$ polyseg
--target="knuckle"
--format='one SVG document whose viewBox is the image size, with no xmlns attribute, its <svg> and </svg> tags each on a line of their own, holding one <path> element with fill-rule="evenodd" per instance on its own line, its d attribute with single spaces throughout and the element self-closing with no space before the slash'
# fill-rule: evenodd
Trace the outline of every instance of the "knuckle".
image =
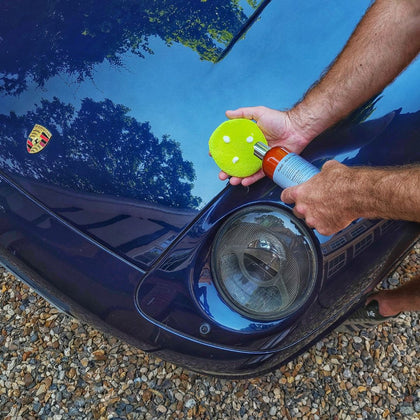
<svg viewBox="0 0 420 420">
<path fill-rule="evenodd" d="M 331 168 L 332 169 L 342 165 L 338 161 L 334 160 L 328 160 L 328 161 L 324 163 L 323 168 L 327 169 Z"/>
<path fill-rule="evenodd" d="M 317 227 L 316 226 L 316 222 L 314 218 L 308 217 L 309 218 L 305 218 L 305 221 L 308 226 L 308 227 L 313 228 Z"/>
<path fill-rule="evenodd" d="M 298 218 L 302 219 L 304 218 L 303 214 L 299 213 L 296 208 L 296 206 L 293 210 L 293 214 Z"/>
<path fill-rule="evenodd" d="M 306 206 L 305 206 L 301 204 L 296 204 L 295 209 L 299 214 L 305 215 L 306 211 Z"/>
<path fill-rule="evenodd" d="M 322 234 L 320 235 L 328 236 L 333 234 L 333 230 L 332 232 L 331 230 L 327 228 L 320 227 L 318 228 L 317 229 L 318 233 Z"/>
</svg>

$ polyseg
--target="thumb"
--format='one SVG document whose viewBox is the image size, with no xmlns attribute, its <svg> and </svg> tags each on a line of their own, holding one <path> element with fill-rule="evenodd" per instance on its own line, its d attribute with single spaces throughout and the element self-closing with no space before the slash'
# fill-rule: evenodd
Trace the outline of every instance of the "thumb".
<svg viewBox="0 0 420 420">
<path fill-rule="evenodd" d="M 227 110 L 225 113 L 226 117 L 230 119 L 241 118 L 243 115 L 242 110 L 240 107 L 239 109 L 233 110 Z"/>
<path fill-rule="evenodd" d="M 280 198 L 281 200 L 282 201 L 287 204 L 291 204 L 295 203 L 296 199 L 296 187 L 290 187 L 285 189 L 284 189 L 282 193 Z"/>
<path fill-rule="evenodd" d="M 264 110 L 264 107 L 260 107 L 256 106 L 258 107 L 242 107 L 235 110 L 227 110 L 225 114 L 229 119 L 242 118 L 258 121 Z"/>
</svg>

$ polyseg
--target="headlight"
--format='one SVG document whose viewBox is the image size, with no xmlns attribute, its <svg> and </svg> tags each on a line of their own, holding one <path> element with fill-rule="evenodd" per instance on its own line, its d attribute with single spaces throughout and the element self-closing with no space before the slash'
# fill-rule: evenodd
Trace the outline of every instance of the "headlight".
<svg viewBox="0 0 420 420">
<path fill-rule="evenodd" d="M 315 284 L 317 267 L 315 247 L 303 224 L 292 215 L 276 207 L 264 205 L 249 207 L 238 212 L 226 221 L 217 234 L 213 247 L 211 263 L 213 275 L 218 289 L 228 304 L 241 314 L 256 320 L 269 320 L 280 319 L 297 310 L 309 297 Z"/>
</svg>

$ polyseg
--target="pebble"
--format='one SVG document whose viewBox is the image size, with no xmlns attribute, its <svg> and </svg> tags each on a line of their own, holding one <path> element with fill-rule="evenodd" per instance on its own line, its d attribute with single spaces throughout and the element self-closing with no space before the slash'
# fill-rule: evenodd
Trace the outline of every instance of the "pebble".
<svg viewBox="0 0 420 420">
<path fill-rule="evenodd" d="M 30 373 L 26 373 L 24 376 L 23 381 L 24 381 L 24 385 L 27 387 L 33 383 L 33 378 Z"/>
<path fill-rule="evenodd" d="M 196 405 L 196 401 L 193 399 L 189 399 L 184 403 L 186 404 L 184 404 L 186 408 L 191 408 L 195 406 Z"/>
<path fill-rule="evenodd" d="M 396 320 L 356 334 L 341 334 L 333 332 L 300 356 L 272 373 L 258 378 L 230 380 L 203 376 L 163 361 L 152 355 L 147 354 L 89 326 L 60 313 L 9 273 L 0 268 L 0 411 L 2 420 L 67 420 L 196 419 L 269 420 L 298 419 L 391 420 L 420 418 L 420 334 L 418 313 L 404 313 Z M 407 280 L 410 274 L 420 270 L 420 244 L 416 244 L 403 263 L 381 286 L 392 288 Z"/>
<path fill-rule="evenodd" d="M 398 286 L 400 283 L 399 276 L 396 272 L 394 275 L 388 278 L 388 281 L 389 285 L 394 286 Z"/>
<path fill-rule="evenodd" d="M 158 404 L 157 411 L 163 414 L 167 412 L 167 408 L 164 405 L 160 404 L 159 406 Z"/>
<path fill-rule="evenodd" d="M 402 405 L 399 410 L 402 415 L 407 417 L 409 418 L 415 414 L 415 412 L 412 406 Z"/>
</svg>

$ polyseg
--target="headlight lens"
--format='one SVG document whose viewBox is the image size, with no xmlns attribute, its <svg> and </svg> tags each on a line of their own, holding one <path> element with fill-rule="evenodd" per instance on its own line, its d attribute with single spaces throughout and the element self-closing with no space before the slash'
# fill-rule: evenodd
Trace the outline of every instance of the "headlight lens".
<svg viewBox="0 0 420 420">
<path fill-rule="evenodd" d="M 287 212 L 273 206 L 254 206 L 240 211 L 226 221 L 217 234 L 213 247 L 211 265 L 217 287 L 226 300 L 235 310 L 248 317 L 259 320 L 270 320 L 279 319 L 297 310 L 307 299 L 311 293 L 315 284 L 317 267 L 315 247 L 303 224 Z"/>
</svg>

